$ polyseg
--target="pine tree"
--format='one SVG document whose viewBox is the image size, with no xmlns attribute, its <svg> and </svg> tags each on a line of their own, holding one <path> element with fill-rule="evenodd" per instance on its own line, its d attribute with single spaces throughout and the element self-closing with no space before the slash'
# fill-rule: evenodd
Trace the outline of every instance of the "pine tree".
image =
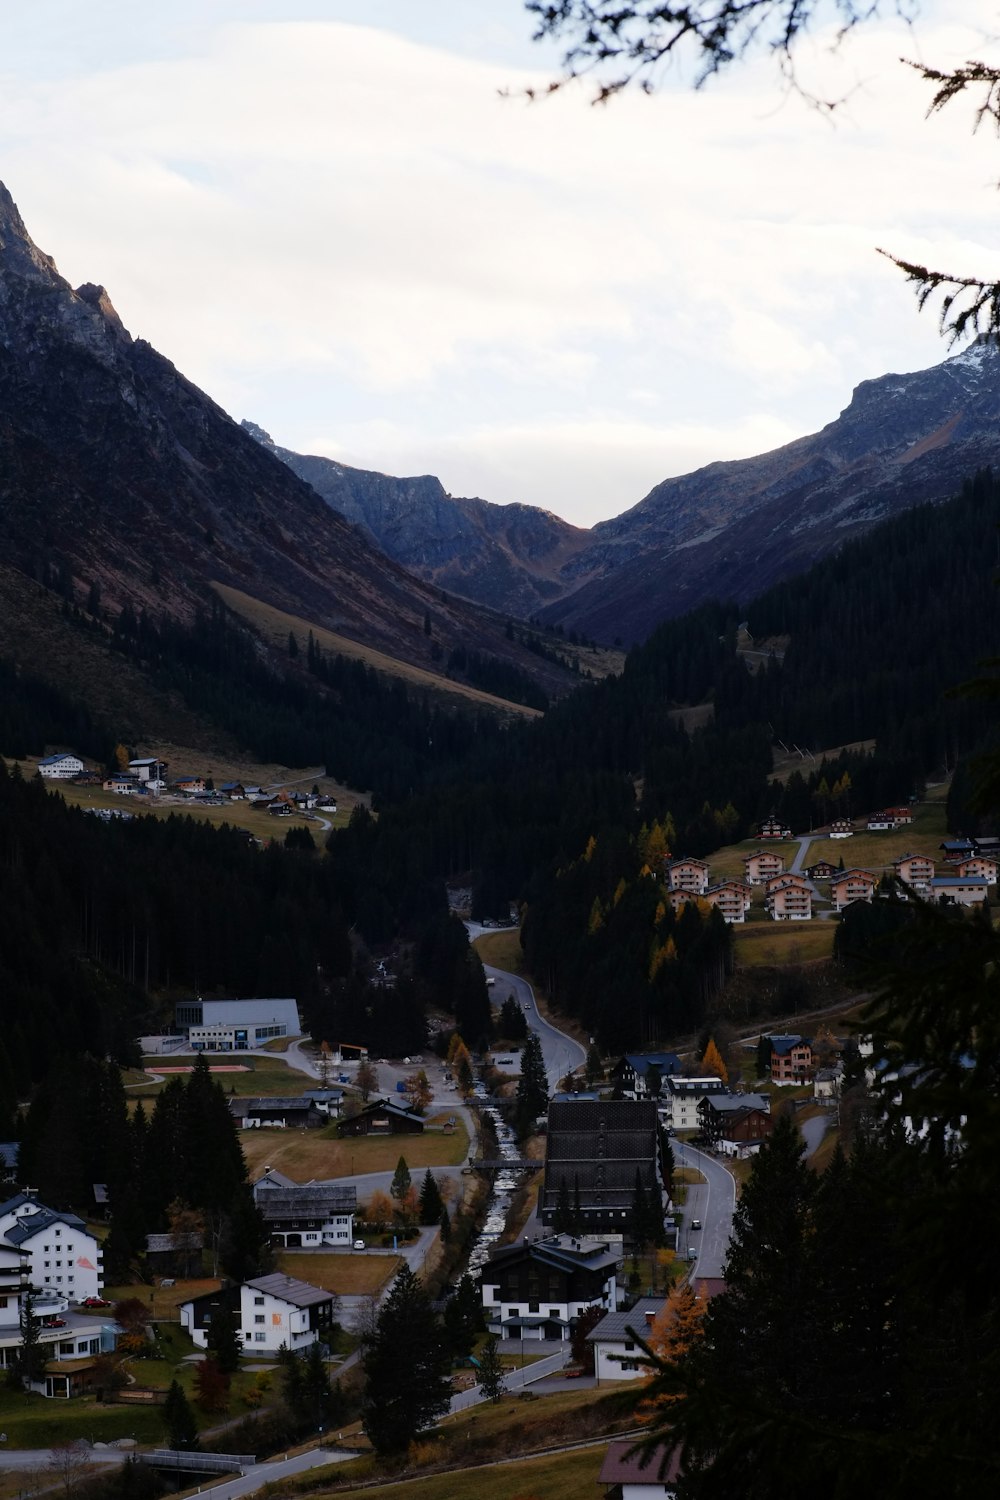
<svg viewBox="0 0 1000 1500">
<path fill-rule="evenodd" d="M 412 1186 L 411 1177 L 405 1158 L 401 1155 L 398 1160 L 389 1191 L 391 1196 L 398 1206 L 402 1205 Z"/>
<path fill-rule="evenodd" d="M 196 1418 L 186 1395 L 176 1378 L 171 1382 L 163 1408 L 163 1417 L 167 1432 L 167 1439 L 169 1448 L 188 1451 L 198 1447 Z"/>
<path fill-rule="evenodd" d="M 466 1274 L 461 1279 L 455 1292 L 446 1304 L 443 1316 L 443 1330 L 446 1343 L 453 1358 L 464 1358 L 471 1354 L 476 1338 L 484 1326 L 481 1296 L 478 1286 L 472 1276 Z"/>
<path fill-rule="evenodd" d="M 522 1138 L 531 1132 L 535 1121 L 546 1109 L 549 1097 L 547 1079 L 540 1041 L 536 1033 L 531 1032 L 522 1051 L 521 1070 L 516 1091 L 514 1112 L 517 1131 Z"/>
<path fill-rule="evenodd" d="M 493 1404 L 497 1404 L 506 1392 L 504 1369 L 499 1352 L 499 1339 L 492 1335 L 486 1340 L 479 1357 L 479 1376 L 478 1383 L 483 1396 Z"/>
<path fill-rule="evenodd" d="M 440 1223 L 442 1210 L 444 1206 L 440 1191 L 431 1170 L 427 1168 L 421 1187 L 419 1205 L 419 1220 L 422 1225 L 436 1225 Z"/>
<path fill-rule="evenodd" d="M 206 1338 L 206 1346 L 221 1372 L 228 1377 L 238 1371 L 242 1352 L 242 1343 L 238 1327 L 237 1314 L 226 1306 L 217 1308 L 208 1326 Z"/>
<path fill-rule="evenodd" d="M 377 1319 L 375 1333 L 362 1358 L 367 1380 L 362 1418 L 364 1430 L 379 1454 L 402 1453 L 425 1426 L 448 1409 L 451 1393 L 448 1377 L 449 1361 L 429 1299 L 410 1269 L 405 1266 L 397 1275 Z"/>
</svg>

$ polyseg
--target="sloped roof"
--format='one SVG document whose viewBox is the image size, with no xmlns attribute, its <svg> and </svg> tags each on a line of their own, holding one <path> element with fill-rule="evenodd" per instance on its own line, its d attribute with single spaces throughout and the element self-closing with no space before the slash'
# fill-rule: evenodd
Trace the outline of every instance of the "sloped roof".
<svg viewBox="0 0 1000 1500">
<path fill-rule="evenodd" d="M 83 1220 L 72 1213 L 56 1211 L 43 1207 L 36 1213 L 22 1217 L 16 1224 L 6 1231 L 6 1238 L 12 1245 L 18 1245 L 46 1230 L 54 1224 L 62 1223 L 72 1228 L 87 1230 Z"/>
<path fill-rule="evenodd" d="M 641 1453 L 631 1454 L 636 1440 L 627 1439 L 610 1442 L 598 1479 L 598 1483 L 611 1484 L 649 1485 L 655 1491 L 676 1481 L 679 1471 L 679 1459 L 677 1455 L 672 1455 L 660 1478 L 660 1470 L 667 1453 L 665 1445 L 657 1445 L 643 1464 Z"/>
<path fill-rule="evenodd" d="M 308 1184 L 285 1187 L 275 1187 L 262 1193 L 256 1200 L 261 1213 L 267 1223 L 291 1216 L 321 1216 L 331 1213 L 352 1213 L 357 1209 L 357 1187 L 337 1184 Z"/>
<path fill-rule="evenodd" d="M 332 1293 L 308 1283 L 279 1273 L 273 1274 L 249 1280 L 244 1284 L 249 1288 L 285 1301 L 295 1306 L 306 1308 L 332 1300 Z"/>
<path fill-rule="evenodd" d="M 648 1336 L 649 1326 L 648 1313 L 655 1317 L 665 1307 L 665 1298 L 647 1297 L 639 1299 L 630 1309 L 621 1309 L 607 1313 L 587 1335 L 587 1342 L 601 1342 L 622 1341 L 629 1337 L 628 1328 L 632 1329 L 644 1338 Z"/>
</svg>

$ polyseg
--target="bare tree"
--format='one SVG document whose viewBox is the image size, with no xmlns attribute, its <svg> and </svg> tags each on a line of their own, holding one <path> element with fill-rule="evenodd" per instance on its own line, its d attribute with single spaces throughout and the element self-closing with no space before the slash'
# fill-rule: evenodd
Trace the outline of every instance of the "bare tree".
<svg viewBox="0 0 1000 1500">
<path fill-rule="evenodd" d="M 73 1492 L 90 1472 L 91 1465 L 90 1450 L 85 1442 L 77 1440 L 58 1443 L 52 1446 L 45 1467 L 46 1471 L 67 1495 Z"/>
</svg>

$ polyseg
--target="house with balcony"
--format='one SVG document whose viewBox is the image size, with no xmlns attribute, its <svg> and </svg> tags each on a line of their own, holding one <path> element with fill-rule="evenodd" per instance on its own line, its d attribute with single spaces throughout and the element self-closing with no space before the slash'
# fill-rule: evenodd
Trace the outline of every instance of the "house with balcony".
<svg viewBox="0 0 1000 1500">
<path fill-rule="evenodd" d="M 663 1094 L 663 1080 L 680 1073 L 682 1066 L 680 1059 L 675 1052 L 652 1052 L 643 1054 L 626 1054 L 611 1070 L 611 1082 L 627 1099 L 647 1099 Z"/>
<path fill-rule="evenodd" d="M 812 899 L 811 887 L 805 877 L 791 874 L 775 876 L 766 883 L 765 907 L 772 920 L 810 920 L 812 915 L 811 903 Z"/>
<path fill-rule="evenodd" d="M 668 889 L 672 891 L 686 891 L 696 895 L 704 895 L 709 885 L 709 866 L 706 862 L 692 858 L 683 858 L 667 862 L 666 873 Z"/>
<path fill-rule="evenodd" d="M 503 1247 L 492 1252 L 480 1275 L 483 1308 L 489 1331 L 502 1339 L 561 1340 L 569 1338 L 580 1315 L 595 1306 L 607 1313 L 616 1312 L 623 1295 L 618 1281 L 622 1259 L 621 1247 L 600 1236 L 557 1234 L 541 1239 Z"/>
<path fill-rule="evenodd" d="M 839 870 L 839 866 L 828 860 L 821 860 L 806 868 L 805 873 L 811 881 L 826 881 L 835 877 Z"/>
<path fill-rule="evenodd" d="M 296 1183 L 270 1168 L 253 1186 L 255 1202 L 266 1224 L 272 1244 L 284 1248 L 327 1249 L 331 1248 L 350 1249 L 353 1243 L 353 1222 L 357 1207 L 357 1187 L 333 1179 Z"/>
<path fill-rule="evenodd" d="M 932 899 L 943 905 L 973 906 L 987 902 L 989 895 L 989 886 L 984 878 L 971 876 L 965 877 L 954 875 L 935 877 L 932 882 L 930 892 Z"/>
<path fill-rule="evenodd" d="M 38 763 L 38 772 L 43 779 L 62 780 L 71 780 L 82 774 L 84 770 L 84 762 L 78 757 L 69 753 L 58 753 L 40 759 Z"/>
<path fill-rule="evenodd" d="M 281 1273 L 273 1273 L 236 1286 L 209 1293 L 181 1304 L 179 1308 L 181 1326 L 187 1329 L 198 1348 L 206 1348 L 210 1323 L 224 1311 L 236 1317 L 245 1355 L 276 1354 L 283 1346 L 293 1352 L 301 1351 L 318 1342 L 329 1344 L 334 1332 L 336 1299 L 330 1292 Z"/>
<path fill-rule="evenodd" d="M 758 850 L 744 857 L 744 878 L 748 885 L 762 885 L 772 878 L 784 873 L 785 867 L 784 856 L 773 850 Z"/>
<path fill-rule="evenodd" d="M 730 880 L 709 887 L 705 893 L 704 900 L 718 909 L 726 922 L 732 924 L 743 924 L 751 906 L 751 891 L 749 885 L 736 880 Z"/>
<path fill-rule="evenodd" d="M 835 911 L 839 912 L 856 900 L 871 903 L 878 885 L 878 877 L 870 871 L 855 868 L 841 872 L 831 881 L 831 898 Z"/>
<path fill-rule="evenodd" d="M 776 1084 L 799 1084 L 812 1082 L 815 1070 L 815 1061 L 811 1041 L 797 1034 L 774 1034 L 767 1037 L 770 1047 L 770 1058 L 769 1069 L 772 1082 Z"/>
<path fill-rule="evenodd" d="M 985 879 L 989 886 L 997 885 L 998 861 L 993 857 L 977 853 L 960 861 L 955 868 L 955 873 L 962 878 L 974 877 Z"/>
<path fill-rule="evenodd" d="M 72 1213 L 56 1211 L 40 1203 L 33 1192 L 18 1194 L 0 1205 L 0 1243 L 24 1253 L 27 1258 L 31 1285 L 37 1289 L 50 1291 L 72 1302 L 83 1302 L 86 1298 L 100 1296 L 103 1286 L 103 1260 L 99 1242 L 87 1229 L 83 1220 Z"/>
<path fill-rule="evenodd" d="M 757 837 L 762 840 L 787 840 L 792 838 L 791 829 L 772 812 L 769 817 L 757 825 Z"/>
<path fill-rule="evenodd" d="M 901 856 L 893 862 L 893 870 L 899 880 L 918 893 L 928 892 L 935 875 L 935 865 L 933 860 L 924 855 L 908 853 Z"/>
<path fill-rule="evenodd" d="M 727 1094 L 705 1097 L 699 1106 L 699 1121 L 702 1134 L 712 1149 L 730 1157 L 744 1157 L 754 1154 L 769 1137 L 773 1128 L 768 1097 L 760 1094 Z"/>
<path fill-rule="evenodd" d="M 676 1131 L 693 1131 L 699 1128 L 699 1106 L 703 1098 L 721 1096 L 727 1092 L 727 1086 L 717 1074 L 712 1074 L 702 1077 L 674 1077 L 667 1080 L 660 1099 L 658 1113 L 660 1119 L 667 1128 Z"/>
<path fill-rule="evenodd" d="M 852 821 L 847 818 L 838 818 L 833 821 L 830 827 L 829 837 L 832 839 L 844 839 L 853 836 L 855 830 Z"/>
</svg>

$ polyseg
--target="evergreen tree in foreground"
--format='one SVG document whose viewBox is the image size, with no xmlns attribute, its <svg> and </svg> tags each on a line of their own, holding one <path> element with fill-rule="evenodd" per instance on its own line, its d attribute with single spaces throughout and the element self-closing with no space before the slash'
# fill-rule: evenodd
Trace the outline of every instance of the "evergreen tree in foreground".
<svg viewBox="0 0 1000 1500">
<path fill-rule="evenodd" d="M 194 1413 L 182 1387 L 175 1379 L 171 1384 L 163 1408 L 163 1416 L 167 1432 L 168 1445 L 173 1449 L 190 1450 L 198 1446 L 197 1425 Z"/>
<path fill-rule="evenodd" d="M 427 1168 L 421 1187 L 419 1202 L 419 1217 L 421 1225 L 431 1226 L 440 1224 L 441 1216 L 444 1206 L 440 1191 L 431 1170 Z"/>
<path fill-rule="evenodd" d="M 530 1133 L 537 1117 L 545 1111 L 549 1100 L 548 1084 L 540 1041 L 536 1033 L 532 1032 L 528 1037 L 522 1053 L 521 1075 L 518 1080 L 515 1098 L 515 1127 L 519 1136 L 523 1137 Z"/>
<path fill-rule="evenodd" d="M 396 1277 L 377 1319 L 375 1333 L 362 1359 L 367 1380 L 362 1419 L 364 1429 L 378 1454 L 402 1453 L 422 1429 L 447 1410 L 452 1392 L 448 1380 L 448 1357 L 430 1301 L 412 1272 L 405 1265 Z"/>
<path fill-rule="evenodd" d="M 504 1371 L 499 1352 L 499 1339 L 495 1336 L 491 1336 L 484 1345 L 479 1361 L 479 1386 L 486 1399 L 495 1405 L 506 1392 Z"/>
</svg>

